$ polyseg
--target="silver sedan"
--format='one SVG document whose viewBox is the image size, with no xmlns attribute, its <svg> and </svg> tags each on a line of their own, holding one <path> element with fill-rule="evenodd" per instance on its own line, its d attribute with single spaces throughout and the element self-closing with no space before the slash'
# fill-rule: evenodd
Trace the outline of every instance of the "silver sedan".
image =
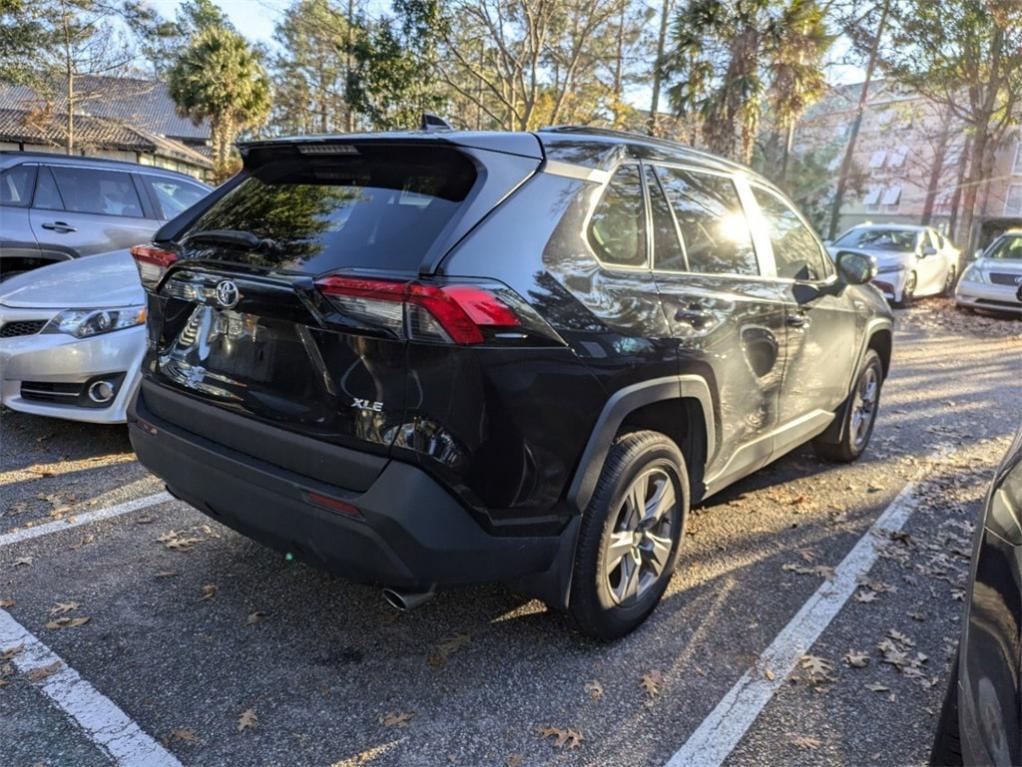
<svg viewBox="0 0 1022 767">
<path fill-rule="evenodd" d="M 141 360 L 146 344 L 144 295 L 133 259 L 127 251 L 116 252 L 54 264 L 12 278 L 0 284 L 0 402 L 13 410 L 40 415 L 99 423 L 124 423 L 127 405 L 139 382 Z"/>
<path fill-rule="evenodd" d="M 971 264 L 964 271 L 955 292 L 955 303 L 962 308 L 1018 313 L 1022 313 L 1022 230 L 1012 230 L 1001 235 Z"/>
</svg>

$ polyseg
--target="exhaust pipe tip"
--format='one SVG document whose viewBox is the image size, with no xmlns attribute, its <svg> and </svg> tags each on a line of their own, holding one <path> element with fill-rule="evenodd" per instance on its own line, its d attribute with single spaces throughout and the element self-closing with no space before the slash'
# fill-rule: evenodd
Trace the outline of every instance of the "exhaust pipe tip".
<svg viewBox="0 0 1022 767">
<path fill-rule="evenodd" d="M 400 612 L 407 612 L 423 604 L 431 599 L 435 596 L 435 586 L 431 586 L 426 591 L 420 592 L 406 592 L 390 588 L 384 588 L 382 592 L 384 598 L 389 605 Z"/>
</svg>

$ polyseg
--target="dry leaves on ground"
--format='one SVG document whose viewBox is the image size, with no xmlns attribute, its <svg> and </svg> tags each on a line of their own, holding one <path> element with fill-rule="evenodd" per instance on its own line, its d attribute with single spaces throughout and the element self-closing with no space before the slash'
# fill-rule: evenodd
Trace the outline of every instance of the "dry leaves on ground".
<svg viewBox="0 0 1022 767">
<path fill-rule="evenodd" d="M 24 650 L 24 642 L 0 652 L 0 663 L 6 663 L 10 661 Z"/>
<path fill-rule="evenodd" d="M 252 729 L 256 727 L 258 723 L 258 718 L 253 708 L 248 708 L 239 716 L 237 730 L 241 732 L 248 729 Z"/>
<path fill-rule="evenodd" d="M 553 738 L 553 747 L 558 748 L 562 748 L 566 746 L 571 749 L 579 747 L 584 740 L 584 736 L 580 731 L 572 729 L 564 729 L 553 727 L 541 727 L 538 732 L 541 739 Z"/>
<path fill-rule="evenodd" d="M 782 570 L 788 572 L 793 572 L 800 575 L 812 575 L 824 578 L 831 581 L 835 575 L 834 568 L 829 566 L 823 565 L 807 566 L 796 563 L 788 563 L 782 566 Z"/>
<path fill-rule="evenodd" d="M 640 684 L 647 695 L 650 701 L 660 694 L 663 681 L 663 677 L 660 671 L 656 670 L 652 670 L 643 675 Z"/>
<path fill-rule="evenodd" d="M 23 556 L 14 560 L 13 565 L 14 567 L 23 566 L 31 566 L 33 562 L 33 556 Z"/>
<path fill-rule="evenodd" d="M 593 680 L 585 685 L 585 690 L 593 700 L 599 700 L 603 698 L 604 694 L 604 689 L 602 684 L 597 680 Z"/>
<path fill-rule="evenodd" d="M 63 666 L 62 661 L 58 660 L 48 665 L 34 668 L 28 671 L 25 675 L 28 680 L 33 683 L 38 683 L 48 678 L 59 671 Z"/>
<path fill-rule="evenodd" d="M 14 606 L 16 603 L 14 599 L 5 598 L 0 600 L 0 609 L 6 609 Z"/>
<path fill-rule="evenodd" d="M 51 616 L 62 615 L 78 609 L 79 603 L 72 601 L 66 602 L 58 602 L 50 609 L 49 613 Z"/>
<path fill-rule="evenodd" d="M 392 712 L 388 712 L 378 716 L 378 721 L 383 725 L 389 727 L 395 727 L 402 728 L 407 727 L 411 720 L 415 716 L 415 712 L 402 712 L 398 713 Z"/>
<path fill-rule="evenodd" d="M 246 621 L 246 625 L 253 625 L 263 620 L 268 617 L 269 613 L 262 611 L 252 611 L 247 617 Z"/>
<path fill-rule="evenodd" d="M 165 746 L 171 741 L 178 741 L 190 744 L 196 744 L 201 742 L 200 738 L 192 730 L 184 728 L 180 728 L 171 731 L 171 733 L 163 739 Z"/>
<path fill-rule="evenodd" d="M 216 584 L 204 584 L 202 587 L 202 592 L 199 601 L 207 601 L 212 599 L 216 595 L 218 588 Z"/>
<path fill-rule="evenodd" d="M 833 665 L 828 661 L 818 656 L 807 654 L 802 657 L 800 664 L 801 668 L 805 671 L 809 682 L 814 685 L 829 683 L 836 681 L 835 677 L 832 675 Z"/>
<path fill-rule="evenodd" d="M 868 652 L 858 650 L 850 649 L 843 658 L 846 665 L 853 668 L 862 668 L 867 666 L 869 662 L 869 657 Z"/>
<path fill-rule="evenodd" d="M 438 643 L 432 650 L 427 658 L 427 662 L 431 667 L 440 668 L 446 665 L 450 656 L 459 649 L 469 642 L 470 638 L 468 634 L 459 633 L 445 639 Z"/>
<path fill-rule="evenodd" d="M 813 737 L 801 735 L 793 735 L 790 739 L 791 744 L 798 748 L 808 750 L 816 750 L 822 745 L 822 741 Z"/>
<path fill-rule="evenodd" d="M 60 617 L 50 621 L 45 624 L 45 628 L 54 630 L 68 628 L 76 628 L 84 625 L 90 622 L 91 618 L 87 616 L 80 616 L 76 617 Z"/>
</svg>

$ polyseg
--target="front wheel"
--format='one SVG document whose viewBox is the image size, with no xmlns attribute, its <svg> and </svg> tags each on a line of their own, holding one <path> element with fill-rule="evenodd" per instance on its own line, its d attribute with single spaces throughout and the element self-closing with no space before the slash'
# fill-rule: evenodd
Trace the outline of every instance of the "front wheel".
<svg viewBox="0 0 1022 767">
<path fill-rule="evenodd" d="M 894 302 L 895 307 L 904 309 L 909 307 L 913 304 L 918 283 L 918 275 L 914 272 L 910 272 L 906 279 L 905 285 L 902 291 L 901 300 Z"/>
<path fill-rule="evenodd" d="M 840 439 L 836 442 L 824 441 L 818 438 L 813 441 L 813 448 L 818 456 L 827 460 L 842 462 L 852 462 L 860 456 L 869 443 L 875 424 L 884 374 L 881 360 L 876 350 L 868 349 L 859 374 L 844 411 L 844 421 Z"/>
<path fill-rule="evenodd" d="M 616 639 L 632 631 L 644 621 L 660 601 L 674 570 L 689 504 L 689 484 L 683 456 L 675 443 L 663 434 L 651 431 L 638 431 L 621 436 L 610 451 L 592 498 L 582 520 L 573 571 L 569 610 L 583 634 L 603 640 Z"/>
</svg>

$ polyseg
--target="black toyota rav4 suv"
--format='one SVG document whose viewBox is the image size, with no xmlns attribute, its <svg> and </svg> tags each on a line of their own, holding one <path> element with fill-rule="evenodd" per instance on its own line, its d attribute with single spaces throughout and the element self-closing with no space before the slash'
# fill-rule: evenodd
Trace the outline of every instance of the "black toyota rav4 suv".
<svg viewBox="0 0 1022 767">
<path fill-rule="evenodd" d="M 424 132 L 292 138 L 243 144 L 244 168 L 235 178 L 160 230 L 154 243 L 133 250 L 149 299 L 149 349 L 129 423 L 135 452 L 175 496 L 258 541 L 363 582 L 380 584 L 397 607 L 419 603 L 439 585 L 500 580 L 573 614 L 582 631 L 600 637 L 619 637 L 642 622 L 662 596 L 675 563 L 689 506 L 810 440 L 827 459 L 854 460 L 869 439 L 891 353 L 891 313 L 869 281 L 875 269 L 867 255 L 842 253 L 835 264 L 802 216 L 776 188 L 743 167 L 667 142 L 596 130 L 561 128 L 529 133 Z"/>
</svg>

